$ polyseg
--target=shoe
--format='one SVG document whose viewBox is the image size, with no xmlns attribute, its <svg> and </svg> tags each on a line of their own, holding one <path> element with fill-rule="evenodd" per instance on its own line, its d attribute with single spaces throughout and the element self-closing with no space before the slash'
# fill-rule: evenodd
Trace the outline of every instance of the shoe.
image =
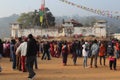
<svg viewBox="0 0 120 80">
<path fill-rule="evenodd" d="M 13 68 L 14 71 L 18 69 L 14 68 Z"/>
<path fill-rule="evenodd" d="M 87 65 L 85 68 L 89 68 Z"/>
<path fill-rule="evenodd" d="M 92 65 L 89 67 L 92 68 Z"/>
<path fill-rule="evenodd" d="M 38 67 L 35 67 L 35 69 L 38 69 Z"/>
<path fill-rule="evenodd" d="M 36 74 L 35 73 L 33 74 L 32 75 L 27 78 L 29 79 L 33 79 L 34 78 Z"/>
<path fill-rule="evenodd" d="M 52 59 L 47 59 L 50 60 Z"/>
<path fill-rule="evenodd" d="M 74 63 L 74 67 L 75 66 L 78 64 Z"/>
<path fill-rule="evenodd" d="M 27 70 L 23 70 L 23 72 L 27 72 Z"/>
<path fill-rule="evenodd" d="M 22 71 L 22 69 L 17 69 L 20 71 Z"/>
<path fill-rule="evenodd" d="M 97 65 L 95 65 L 95 68 L 97 68 Z"/>
<path fill-rule="evenodd" d="M 28 78 L 28 80 L 34 80 L 32 78 Z"/>
<path fill-rule="evenodd" d="M 116 71 L 118 69 L 113 69 Z"/>
<path fill-rule="evenodd" d="M 63 63 L 63 66 L 66 66 L 66 63 Z"/>
<path fill-rule="evenodd" d="M 31 78 L 34 79 L 34 78 L 36 74 L 34 73 Z"/>
</svg>

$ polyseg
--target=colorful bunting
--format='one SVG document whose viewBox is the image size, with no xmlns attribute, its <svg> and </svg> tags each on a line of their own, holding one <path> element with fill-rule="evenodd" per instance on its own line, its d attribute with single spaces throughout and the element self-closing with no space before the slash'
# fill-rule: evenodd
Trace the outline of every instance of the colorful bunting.
<svg viewBox="0 0 120 80">
<path fill-rule="evenodd" d="M 59 0 L 73 6 L 77 6 L 75 7 L 80 8 L 93 13 L 104 16 L 108 16 L 106 17 L 117 19 L 117 20 L 120 19 L 120 16 L 119 17 L 118 14 L 120 15 L 120 13 L 119 11 L 114 11 L 116 12 L 105 10 L 107 11 L 103 10 L 95 9 L 86 7 L 81 5 L 78 5 L 69 1 L 65 0 Z M 116 14 L 118 15 L 116 16 L 114 16 L 114 14 Z"/>
</svg>

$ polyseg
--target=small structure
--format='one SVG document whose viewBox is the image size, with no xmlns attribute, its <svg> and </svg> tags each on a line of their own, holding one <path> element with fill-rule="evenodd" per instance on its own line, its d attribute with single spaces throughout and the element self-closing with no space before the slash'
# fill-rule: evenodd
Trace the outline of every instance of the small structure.
<svg viewBox="0 0 120 80">
<path fill-rule="evenodd" d="M 83 26 L 81 23 L 81 26 L 74 26 L 74 23 L 77 23 L 72 21 L 67 22 L 69 21 L 65 22 L 64 21 L 64 25 L 63 23 L 62 25 L 64 29 L 63 28 L 64 32 L 63 30 L 64 35 L 68 35 L 69 31 L 68 30 L 70 29 L 72 31 L 72 35 L 77 35 L 90 36 L 92 35 L 98 37 L 106 37 L 107 35 L 107 25 L 106 24 L 107 22 L 103 20 L 99 20 L 92 26 Z M 68 34 L 67 32 L 68 31 Z"/>
<path fill-rule="evenodd" d="M 107 27 L 106 23 L 108 23 L 104 20 L 99 20 L 94 24 L 93 28 L 94 32 L 93 32 L 95 36 L 100 37 L 106 37 L 107 35 Z"/>
<path fill-rule="evenodd" d="M 21 36 L 20 33 L 21 35 L 21 31 L 20 31 L 22 28 L 22 24 L 18 23 L 19 22 L 15 22 L 10 24 L 11 28 L 11 37 L 16 37 Z"/>
<path fill-rule="evenodd" d="M 120 33 L 117 33 L 113 34 L 113 37 L 119 40 L 120 40 Z"/>
</svg>

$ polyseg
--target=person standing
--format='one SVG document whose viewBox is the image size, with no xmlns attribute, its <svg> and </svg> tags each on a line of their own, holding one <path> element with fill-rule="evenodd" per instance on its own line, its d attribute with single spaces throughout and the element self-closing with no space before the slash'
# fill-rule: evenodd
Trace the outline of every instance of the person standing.
<svg viewBox="0 0 120 80">
<path fill-rule="evenodd" d="M 110 57 L 109 55 L 109 67 L 111 71 L 114 67 L 114 70 L 116 70 L 116 60 L 115 56 L 111 55 Z"/>
<path fill-rule="evenodd" d="M 77 46 L 76 41 L 75 41 L 73 42 L 71 48 L 72 46 L 72 50 L 73 60 L 74 65 L 76 65 L 77 58 L 78 54 L 77 55 L 76 44 Z"/>
<path fill-rule="evenodd" d="M 50 45 L 50 52 L 52 57 L 55 57 L 55 52 L 54 49 L 55 51 L 54 42 L 51 42 Z"/>
<path fill-rule="evenodd" d="M 47 40 L 43 45 L 43 54 L 41 60 L 46 59 L 46 55 L 48 58 L 48 60 L 51 60 L 49 52 L 49 47 L 50 49 L 49 42 Z"/>
<path fill-rule="evenodd" d="M 93 60 L 94 58 L 94 65 L 96 69 L 97 67 L 97 60 L 99 47 L 97 43 L 97 40 L 94 40 L 92 45 L 91 48 L 91 59 L 90 66 L 92 69 Z"/>
<path fill-rule="evenodd" d="M 113 41 L 109 41 L 107 45 L 107 52 L 109 56 L 109 67 L 111 71 L 113 66 L 115 71 L 116 69 L 116 60 L 115 53 L 114 55 L 115 49 L 114 42 Z"/>
<path fill-rule="evenodd" d="M 16 56 L 16 65 L 18 70 L 21 71 L 21 54 L 20 54 Z M 22 42 L 22 38 L 20 36 L 17 40 L 16 38 L 15 50 L 15 53 L 18 47 L 19 47 Z"/>
<path fill-rule="evenodd" d="M 10 52 L 12 57 L 13 63 L 12 64 L 12 68 L 13 70 L 16 69 L 17 65 L 16 64 L 16 58 L 15 51 L 15 47 L 16 41 L 13 39 L 12 38 L 10 45 Z"/>
<path fill-rule="evenodd" d="M 66 41 L 62 46 L 62 53 L 63 61 L 63 65 L 66 66 L 67 64 L 68 51 L 68 46 Z"/>
<path fill-rule="evenodd" d="M 33 69 L 33 66 L 36 58 L 37 50 L 37 43 L 32 34 L 29 34 L 28 37 L 27 48 L 26 61 L 26 66 L 29 74 L 28 79 L 31 79 L 29 80 L 33 79 L 33 78 L 36 74 Z"/>
<path fill-rule="evenodd" d="M 38 41 L 37 42 L 37 53 L 36 58 L 34 63 L 35 65 L 35 69 L 38 69 L 38 63 L 37 58 L 40 57 L 39 49 L 39 45 L 40 45 Z"/>
<path fill-rule="evenodd" d="M 82 54 L 84 58 L 83 63 L 83 67 L 86 68 L 87 67 L 87 63 L 88 53 L 88 42 L 84 42 L 86 43 L 81 46 L 83 47 Z"/>
<path fill-rule="evenodd" d="M 26 56 L 27 44 L 27 38 L 24 38 L 24 42 L 20 44 L 21 45 L 17 48 L 16 52 L 16 56 L 17 55 L 21 54 L 21 68 L 23 72 L 26 72 L 26 68 L 25 64 Z"/>
<path fill-rule="evenodd" d="M 1 38 L 0 40 L 0 60 L 2 58 L 3 50 L 3 44 Z M 0 73 L 2 70 L 1 65 L 0 67 Z"/>
<path fill-rule="evenodd" d="M 115 46 L 115 55 L 116 59 L 119 59 L 120 55 L 120 45 L 119 41 L 116 41 Z"/>
<path fill-rule="evenodd" d="M 99 49 L 99 53 L 100 61 L 100 65 L 102 65 L 102 57 L 103 59 L 103 63 L 105 67 L 105 56 L 106 52 L 105 47 L 103 43 L 101 43 Z"/>
</svg>

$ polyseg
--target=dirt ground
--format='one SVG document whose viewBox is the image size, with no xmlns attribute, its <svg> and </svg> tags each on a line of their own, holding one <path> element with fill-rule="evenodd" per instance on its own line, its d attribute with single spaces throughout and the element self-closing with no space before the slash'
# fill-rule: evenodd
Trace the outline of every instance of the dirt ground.
<svg viewBox="0 0 120 80">
<path fill-rule="evenodd" d="M 120 80 L 120 60 L 117 61 L 117 71 L 111 70 L 109 69 L 108 64 L 108 59 L 106 59 L 106 66 L 100 66 L 99 63 L 99 58 L 98 61 L 98 68 L 83 68 L 82 64 L 83 62 L 83 58 L 78 58 L 77 64 L 75 67 L 73 64 L 72 59 L 70 56 L 68 59 L 68 64 L 67 66 L 63 66 L 62 63 L 62 58 L 52 58 L 52 60 L 41 60 L 41 58 L 38 58 L 39 69 L 35 70 L 36 73 L 35 80 Z M 12 70 L 11 65 L 12 65 L 12 61 L 11 63 L 8 58 L 2 58 L 1 62 L 0 60 L 1 67 L 2 65 L 3 70 L 4 71 L 0 72 L 0 80 L 29 80 L 27 79 L 28 73 L 26 72 L 24 73 L 16 70 Z M 89 66 L 90 59 L 88 60 L 88 64 Z"/>
</svg>

